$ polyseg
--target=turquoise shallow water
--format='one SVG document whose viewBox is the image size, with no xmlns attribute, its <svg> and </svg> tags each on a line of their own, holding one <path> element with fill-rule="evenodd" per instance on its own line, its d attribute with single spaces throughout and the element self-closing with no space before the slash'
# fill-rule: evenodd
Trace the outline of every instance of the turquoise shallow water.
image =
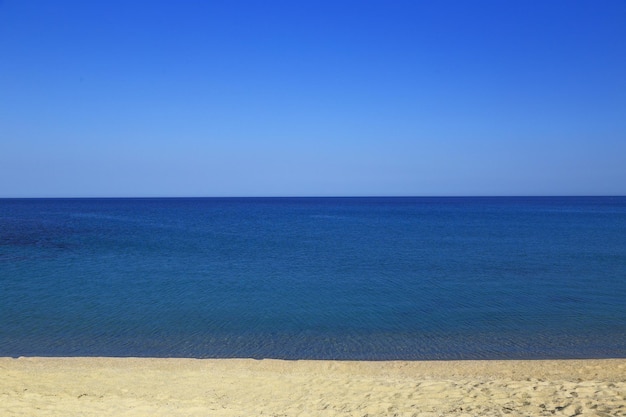
<svg viewBox="0 0 626 417">
<path fill-rule="evenodd" d="M 417 359 L 626 357 L 626 197 L 552 198 L 299 198 L 183 199 L 0 199 L 0 356 L 109 356 L 307 358 L 320 359 Z"/>
</svg>

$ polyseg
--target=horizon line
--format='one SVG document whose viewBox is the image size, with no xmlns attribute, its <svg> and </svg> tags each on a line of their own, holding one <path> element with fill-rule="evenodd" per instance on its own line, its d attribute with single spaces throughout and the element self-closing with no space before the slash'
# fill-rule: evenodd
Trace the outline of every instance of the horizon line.
<svg viewBox="0 0 626 417">
<path fill-rule="evenodd" d="M 228 195 L 204 196 L 36 196 L 6 197 L 0 196 L 0 200 L 20 200 L 53 199 L 65 200 L 86 199 L 184 199 L 252 199 L 256 198 L 261 199 L 334 199 L 346 199 L 350 198 L 355 199 L 378 198 L 619 198 L 626 197 L 626 194 L 539 194 L 535 195 L 531 194 L 522 194 L 516 195 L 512 194 L 510 195 L 265 195 L 248 195 L 226 196 Z"/>
</svg>

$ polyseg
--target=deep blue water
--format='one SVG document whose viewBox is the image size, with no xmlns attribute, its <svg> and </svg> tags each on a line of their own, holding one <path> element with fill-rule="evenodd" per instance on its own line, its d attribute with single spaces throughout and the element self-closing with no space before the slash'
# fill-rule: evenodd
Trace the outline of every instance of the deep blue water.
<svg viewBox="0 0 626 417">
<path fill-rule="evenodd" d="M 626 197 L 621 197 L 571 198 L 289 198 L 193 199 L 0 199 L 0 356 L 93 356 L 226 357 L 344 359 L 417 359 L 626 357 Z"/>
</svg>

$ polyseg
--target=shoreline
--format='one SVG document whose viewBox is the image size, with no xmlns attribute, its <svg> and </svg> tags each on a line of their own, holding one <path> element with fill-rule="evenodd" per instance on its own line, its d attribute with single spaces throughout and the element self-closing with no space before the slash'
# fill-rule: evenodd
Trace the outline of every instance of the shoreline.
<svg viewBox="0 0 626 417">
<path fill-rule="evenodd" d="M 504 360 L 432 361 L 352 361 L 249 359 L 118 358 L 98 357 L 0 357 L 0 414 L 23 416 L 111 415 L 134 416 L 243 416 L 258 415 L 291 416 L 360 416 L 387 415 L 410 416 L 472 416 L 476 415 L 543 416 L 626 416 L 626 359 Z"/>
</svg>

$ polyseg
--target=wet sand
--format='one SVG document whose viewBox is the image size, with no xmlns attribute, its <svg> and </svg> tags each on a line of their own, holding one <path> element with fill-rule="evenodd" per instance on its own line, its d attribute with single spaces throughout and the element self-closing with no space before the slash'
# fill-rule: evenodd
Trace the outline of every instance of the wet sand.
<svg viewBox="0 0 626 417">
<path fill-rule="evenodd" d="M 373 362 L 293 361 L 238 359 L 197 360 L 193 359 L 105 358 L 0 358 L 0 416 L 327 416 L 626 416 L 626 359 L 543 361 L 477 361 Z"/>
</svg>

